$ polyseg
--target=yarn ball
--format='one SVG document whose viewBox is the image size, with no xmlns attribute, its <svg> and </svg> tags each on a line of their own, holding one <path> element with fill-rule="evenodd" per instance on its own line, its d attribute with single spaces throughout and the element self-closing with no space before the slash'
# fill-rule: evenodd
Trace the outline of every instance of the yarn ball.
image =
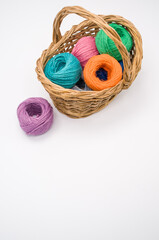
<svg viewBox="0 0 159 240">
<path fill-rule="evenodd" d="M 85 91 L 91 91 L 91 90 L 86 84 L 84 80 L 83 72 L 82 72 L 80 80 L 79 80 L 73 88 L 74 90 Z"/>
<path fill-rule="evenodd" d="M 106 70 L 102 68 L 100 68 L 100 69 L 96 71 L 96 76 L 101 80 L 105 80 L 103 81 L 107 80 L 107 75 L 108 75 Z"/>
<path fill-rule="evenodd" d="M 85 83 L 83 79 L 81 77 L 78 82 L 77 81 L 76 86 L 80 88 L 80 89 L 84 89 L 85 87 Z"/>
<path fill-rule="evenodd" d="M 49 130 L 53 122 L 53 109 L 49 103 L 48 102 L 48 101 L 42 98 L 29 98 L 21 103 L 18 107 L 17 110 L 17 114 L 21 128 L 29 135 L 34 135 L 34 136 L 43 134 Z"/>
<path fill-rule="evenodd" d="M 73 55 L 69 53 L 61 53 L 57 55 L 56 55 L 48 61 L 45 67 L 44 72 L 46 77 L 54 83 L 61 86 L 65 88 L 72 88 L 80 78 L 82 70 L 79 60 Z"/>
<path fill-rule="evenodd" d="M 107 71 L 105 69 L 101 68 L 98 70 L 97 69 L 96 76 L 101 80 L 105 80 L 103 81 L 107 80 Z M 122 60 L 120 61 L 119 62 L 122 68 L 122 73 L 124 69 L 123 62 Z"/>
<path fill-rule="evenodd" d="M 97 48 L 100 54 L 108 54 L 112 56 L 118 60 L 118 61 L 122 59 L 122 57 L 113 40 L 106 35 L 106 33 L 102 30 L 100 30 L 97 34 L 95 40 Z M 133 42 L 132 38 L 130 34 L 125 28 L 120 25 L 114 23 L 110 23 L 112 24 L 109 24 L 118 34 L 120 37 L 122 42 L 125 46 L 128 52 L 132 49 L 133 43 Z"/>
<path fill-rule="evenodd" d="M 124 67 L 122 59 L 121 61 L 119 61 L 120 64 L 122 68 L 122 73 L 124 71 Z"/>
<path fill-rule="evenodd" d="M 109 88 L 115 86 L 122 78 L 122 70 L 121 66 L 117 60 L 111 56 L 107 54 L 101 54 L 103 55 L 98 55 L 91 58 L 87 63 L 84 69 L 84 80 L 88 87 L 92 89 L 97 91 Z M 107 80 L 105 81 L 101 80 L 97 75 L 97 71 L 100 71 L 98 70 L 102 68 L 107 72 Z"/>
<path fill-rule="evenodd" d="M 83 69 L 89 59 L 94 56 L 99 54 L 99 53 L 96 46 L 95 42 L 95 38 L 91 36 L 87 36 L 89 37 L 83 37 L 80 39 L 78 41 L 74 47 L 72 51 L 72 54 L 79 60 L 82 67 Z"/>
</svg>

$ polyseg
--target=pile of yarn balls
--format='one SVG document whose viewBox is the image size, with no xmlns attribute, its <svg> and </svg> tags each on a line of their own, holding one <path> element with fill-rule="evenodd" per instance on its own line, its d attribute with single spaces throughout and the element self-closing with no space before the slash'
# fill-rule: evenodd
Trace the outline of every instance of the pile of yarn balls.
<svg viewBox="0 0 159 240">
<path fill-rule="evenodd" d="M 46 64 L 44 71 L 45 76 L 51 81 L 56 84 L 65 88 L 73 88 L 75 85 L 82 89 L 87 84 L 88 89 L 98 91 L 112 87 L 116 85 L 122 78 L 122 73 L 124 69 L 122 57 L 113 40 L 109 38 L 103 30 L 99 30 L 95 38 L 91 36 L 83 37 L 77 41 L 71 53 L 60 53 L 51 58 Z M 117 32 L 120 37 L 122 42 L 126 48 L 129 53 L 131 50 L 133 45 L 133 41 L 131 36 L 129 32 L 122 26 L 115 23 L 111 23 L 110 26 Z"/>
<path fill-rule="evenodd" d="M 58 85 L 68 89 L 71 88 L 76 89 L 93 90 L 98 91 L 112 87 L 116 85 L 122 78 L 122 73 L 124 68 L 121 55 L 116 46 L 114 42 L 107 36 L 103 30 L 100 30 L 97 34 L 95 38 L 91 36 L 83 37 L 78 40 L 71 53 L 66 53 L 68 52 L 58 54 L 51 58 L 46 64 L 44 71 L 45 75 L 49 80 Z M 17 114 L 21 128 L 25 131 L 27 135 L 34 135 L 34 136 L 43 134 L 48 131 L 51 127 L 53 122 L 53 109 L 46 99 L 40 98 L 29 98 L 24 101 L 19 105 L 17 110 Z M 130 34 L 123 26 L 112 23 L 109 25 L 116 30 L 120 37 L 122 42 L 125 46 L 128 51 L 132 50 L 133 42 L 132 38 Z"/>
</svg>

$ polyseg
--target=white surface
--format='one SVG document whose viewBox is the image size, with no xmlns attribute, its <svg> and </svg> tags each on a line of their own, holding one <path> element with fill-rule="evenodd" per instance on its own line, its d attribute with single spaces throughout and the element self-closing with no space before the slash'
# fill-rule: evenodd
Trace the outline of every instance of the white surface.
<svg viewBox="0 0 159 240">
<path fill-rule="evenodd" d="M 159 149 L 158 145 L 159 123 L 159 102 L 158 98 L 159 80 L 158 53 L 159 39 L 158 27 L 159 17 L 159 0 L 143 1 L 126 1 L 122 0 L 104 1 L 81 0 L 77 1 L 48 0 L 42 1 L 3 0 L 0 4 L 0 43 L 1 89 L 0 99 L 1 119 L 0 143 L 1 147 L 0 156 L 0 240 L 82 240 L 159 240 Z M 116 14 L 121 15 L 133 22 L 141 33 L 143 38 L 144 56 L 141 72 L 131 87 L 117 96 L 115 100 L 105 109 L 85 119 L 73 120 L 60 113 L 54 108 L 54 124 L 50 131 L 43 136 L 35 137 L 27 137 L 19 126 L 16 114 L 16 109 L 19 103 L 29 97 L 44 97 L 51 103 L 49 96 L 37 79 L 35 71 L 36 60 L 51 42 L 52 30 L 52 23 L 55 16 L 61 8 L 68 5 L 80 5 L 95 13 L 104 14 Z M 72 23 L 78 23 L 81 19 L 73 15 L 67 18 L 62 26 L 63 32 L 71 27 Z"/>
</svg>

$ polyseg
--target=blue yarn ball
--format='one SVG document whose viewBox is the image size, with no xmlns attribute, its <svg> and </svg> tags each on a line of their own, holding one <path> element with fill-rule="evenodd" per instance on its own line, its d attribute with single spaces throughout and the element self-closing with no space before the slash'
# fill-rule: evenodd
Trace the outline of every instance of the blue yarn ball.
<svg viewBox="0 0 159 240">
<path fill-rule="evenodd" d="M 71 88 L 77 83 L 81 76 L 82 68 L 78 59 L 73 55 L 69 53 L 61 53 L 57 55 L 56 55 L 48 61 L 45 67 L 44 72 L 46 77 L 54 83 L 61 86 L 65 88 Z"/>
<path fill-rule="evenodd" d="M 122 68 L 122 73 L 124 71 L 124 67 L 123 62 L 121 59 L 119 62 Z"/>
<path fill-rule="evenodd" d="M 102 68 L 101 68 L 96 72 L 96 76 L 101 80 L 106 81 L 108 77 L 108 74 L 106 70 Z M 122 68 L 122 73 L 124 69 L 123 62 L 121 59 L 119 62 Z"/>
<path fill-rule="evenodd" d="M 101 68 L 96 72 L 96 76 L 101 80 L 105 80 L 103 81 L 107 80 L 107 75 L 108 75 L 106 70 L 102 68 Z"/>
</svg>

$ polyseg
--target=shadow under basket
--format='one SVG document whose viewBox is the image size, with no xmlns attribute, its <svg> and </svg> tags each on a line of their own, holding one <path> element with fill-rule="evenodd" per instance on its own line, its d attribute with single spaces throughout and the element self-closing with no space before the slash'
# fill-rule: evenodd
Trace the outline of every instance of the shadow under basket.
<svg viewBox="0 0 159 240">
<path fill-rule="evenodd" d="M 66 7 L 61 10 L 57 15 L 54 21 L 53 26 L 53 40 L 48 49 L 43 51 L 41 57 L 37 60 L 37 64 L 36 71 L 38 78 L 46 90 L 49 94 L 56 108 L 61 112 L 72 118 L 80 118 L 88 116 L 100 110 L 109 104 L 119 92 L 123 89 L 127 89 L 132 83 L 136 77 L 138 73 L 141 68 L 141 63 L 143 56 L 142 43 L 142 39 L 140 34 L 133 24 L 129 21 L 120 16 L 112 15 L 96 15 L 88 11 L 83 8 L 78 6 L 72 7 Z M 53 83 L 45 76 L 44 71 L 45 66 L 49 59 L 53 57 L 54 55 L 65 52 L 71 52 L 74 46 L 81 37 L 87 36 L 91 36 L 95 37 L 97 33 L 101 29 L 114 41 L 116 46 L 121 54 L 124 66 L 123 78 L 116 86 L 100 91 L 79 91 L 70 89 L 66 89 L 60 86 Z M 128 30 L 132 37 L 133 41 L 133 47 L 129 54 L 125 47 L 122 43 L 120 38 L 116 31 L 111 27 L 107 24 L 112 23 L 112 22 L 121 25 Z M 60 30 L 60 26 L 63 20 L 68 14 L 76 14 L 87 19 L 79 24 L 74 26 L 62 36 Z"/>
</svg>

